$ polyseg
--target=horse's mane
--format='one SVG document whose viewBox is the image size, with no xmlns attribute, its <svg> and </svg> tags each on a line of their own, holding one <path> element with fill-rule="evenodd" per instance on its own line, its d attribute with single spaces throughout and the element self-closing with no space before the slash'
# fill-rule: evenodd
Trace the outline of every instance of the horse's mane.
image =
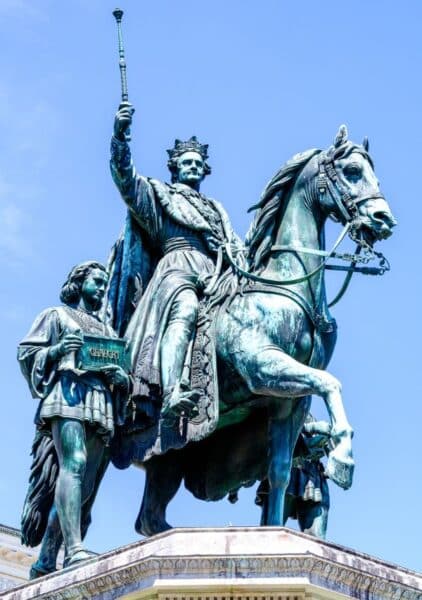
<svg viewBox="0 0 422 600">
<path fill-rule="evenodd" d="M 316 155 L 323 151 L 317 149 L 311 149 L 295 155 L 283 165 L 266 186 L 261 196 L 260 201 L 249 210 L 258 210 L 245 238 L 248 262 L 252 271 L 259 270 L 262 266 L 274 241 L 275 227 L 283 213 L 285 209 L 289 191 L 305 165 Z M 368 152 L 369 144 L 366 137 L 361 146 L 348 140 L 347 129 L 343 124 L 339 129 L 333 145 L 325 152 L 333 161 L 344 157 L 355 151 L 361 153 L 373 168 L 373 162 Z"/>
<path fill-rule="evenodd" d="M 251 272 L 258 271 L 262 268 L 272 246 L 276 233 L 276 227 L 282 217 L 286 207 L 289 193 L 298 176 L 308 162 L 323 151 L 319 149 L 312 149 L 296 154 L 282 166 L 268 183 L 265 188 L 258 203 L 250 208 L 249 211 L 258 210 L 245 238 L 245 248 L 248 267 Z M 368 151 L 368 142 L 366 137 L 362 145 L 356 144 L 347 140 L 347 130 L 346 126 L 341 126 L 332 146 L 325 153 L 332 161 L 345 157 L 355 151 L 363 155 L 370 163 L 373 169 L 373 163 Z M 208 309 L 222 303 L 225 298 L 229 303 L 242 287 L 239 277 L 230 266 L 220 278 L 209 301 Z"/>
<path fill-rule="evenodd" d="M 303 168 L 309 161 L 313 157 L 322 151 L 317 149 L 311 149 L 295 155 L 285 163 L 267 184 L 261 196 L 260 201 L 249 210 L 258 210 L 250 227 L 246 236 L 245 242 L 248 261 L 252 270 L 257 270 L 262 264 L 274 240 L 275 230 L 275 225 L 278 221 L 277 214 L 284 211 L 289 190 Z"/>
</svg>

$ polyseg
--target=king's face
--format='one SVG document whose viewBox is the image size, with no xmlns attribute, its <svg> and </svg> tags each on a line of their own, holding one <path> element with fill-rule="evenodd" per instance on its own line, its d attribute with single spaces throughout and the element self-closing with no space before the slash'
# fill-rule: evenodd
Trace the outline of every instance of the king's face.
<svg viewBox="0 0 422 600">
<path fill-rule="evenodd" d="M 180 156 L 177 161 L 178 177 L 178 182 L 188 185 L 191 187 L 197 187 L 204 177 L 205 167 L 204 161 L 202 157 L 199 153 L 192 151 L 187 151 Z"/>
</svg>

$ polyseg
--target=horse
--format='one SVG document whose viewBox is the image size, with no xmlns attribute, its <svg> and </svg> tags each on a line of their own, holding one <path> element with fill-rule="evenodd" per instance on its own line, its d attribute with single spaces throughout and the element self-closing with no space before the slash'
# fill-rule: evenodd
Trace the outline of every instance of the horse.
<svg viewBox="0 0 422 600">
<path fill-rule="evenodd" d="M 343 256 L 335 252 L 339 241 L 348 235 L 359 244 L 351 265 L 342 270 L 365 272 L 365 267 L 359 267 L 359 251 L 363 248 L 365 256 L 382 256 L 371 249 L 375 242 L 390 237 L 396 221 L 379 187 L 366 138 L 361 145 L 349 141 L 346 126 L 341 126 L 332 145 L 326 150 L 312 149 L 296 155 L 280 168 L 264 189 L 245 241 L 248 269 L 241 268 L 231 256 L 229 247 L 224 248 L 233 267 L 226 278 L 243 283 L 214 317 L 220 409 L 218 427 L 204 440 L 191 443 L 179 450 L 171 450 L 138 465 L 146 470 L 146 479 L 143 500 L 135 526 L 139 533 L 149 536 L 171 528 L 166 519 L 166 508 L 184 479 L 185 485 L 197 498 L 217 500 L 245 485 L 267 478 L 269 490 L 261 525 L 282 525 L 286 490 L 289 483 L 294 449 L 309 410 L 312 394 L 321 397 L 329 415 L 333 445 L 326 467 L 327 476 L 345 489 L 350 487 L 353 475 L 352 430 L 344 410 L 340 381 L 325 370 L 332 355 L 336 341 L 336 324 L 330 313 L 326 295 L 325 274 L 328 259 Z M 325 225 L 328 218 L 343 224 L 343 232 L 331 251 L 325 250 Z M 384 271 L 366 267 L 366 273 Z"/>
</svg>

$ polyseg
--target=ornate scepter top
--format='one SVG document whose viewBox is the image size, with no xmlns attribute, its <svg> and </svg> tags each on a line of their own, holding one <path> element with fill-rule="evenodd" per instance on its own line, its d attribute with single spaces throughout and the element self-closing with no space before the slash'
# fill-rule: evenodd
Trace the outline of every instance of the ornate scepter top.
<svg viewBox="0 0 422 600">
<path fill-rule="evenodd" d="M 112 13 L 118 23 L 121 22 L 123 14 L 124 14 L 122 9 L 116 8 Z"/>
<path fill-rule="evenodd" d="M 122 17 L 124 13 L 122 9 L 116 8 L 112 13 L 116 20 L 118 33 L 118 39 L 119 61 L 120 72 L 121 78 L 121 98 L 122 102 L 128 102 L 128 93 L 126 71 L 126 65 L 121 26 Z"/>
</svg>

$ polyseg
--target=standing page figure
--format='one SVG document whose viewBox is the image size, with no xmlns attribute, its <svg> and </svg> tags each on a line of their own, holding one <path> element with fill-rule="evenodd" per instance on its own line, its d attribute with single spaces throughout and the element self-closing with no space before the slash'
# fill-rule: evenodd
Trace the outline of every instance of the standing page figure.
<svg viewBox="0 0 422 600">
<path fill-rule="evenodd" d="M 39 400 L 35 421 L 37 432 L 34 442 L 30 482 L 22 517 L 22 542 L 33 547 L 42 540 L 40 557 L 31 570 L 31 578 L 35 578 L 55 570 L 58 551 L 64 541 L 65 553 L 64 567 L 89 558 L 90 554 L 83 548 L 82 540 L 90 522 L 90 511 L 100 482 L 109 462 L 109 445 L 114 433 L 115 422 L 122 422 L 130 378 L 119 364 L 105 364 L 93 370 L 86 370 L 78 365 L 78 352 L 84 344 L 84 334 L 114 340 L 118 337 L 111 327 L 102 321 L 97 314 L 102 306 L 108 278 L 105 266 L 93 261 L 80 264 L 73 268 L 61 290 L 62 305 L 44 310 L 35 320 L 29 332 L 18 347 L 18 360 L 33 397 Z"/>
</svg>

